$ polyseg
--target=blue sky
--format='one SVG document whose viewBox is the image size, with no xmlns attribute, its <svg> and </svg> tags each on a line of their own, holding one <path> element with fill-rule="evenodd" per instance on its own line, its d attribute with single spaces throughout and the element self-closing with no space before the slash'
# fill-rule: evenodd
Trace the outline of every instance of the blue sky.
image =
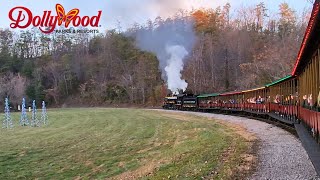
<svg viewBox="0 0 320 180">
<path fill-rule="evenodd" d="M 8 16 L 8 12 L 14 7 L 19 6 L 23 6 L 27 7 L 33 11 L 34 15 L 42 15 L 43 10 L 51 10 L 55 13 L 55 4 L 59 3 L 63 5 L 67 11 L 73 8 L 80 8 L 80 15 L 90 15 L 88 16 L 96 15 L 98 10 L 103 10 L 103 16 L 100 22 L 103 29 L 108 29 L 116 27 L 119 22 L 122 27 L 126 27 L 132 25 L 134 22 L 143 23 L 149 18 L 153 19 L 158 16 L 170 16 L 179 9 L 188 9 L 202 7 L 210 7 L 215 8 L 220 5 L 224 5 L 226 2 L 230 2 L 233 9 L 242 5 L 247 6 L 257 4 L 263 0 L 102 0 L 78 0 L 74 1 L 68 0 L 0 0 L 0 15 L 1 19 L 0 24 L 1 29 L 9 27 L 10 22 Z M 286 2 L 299 13 L 303 11 L 304 8 L 309 8 L 313 5 L 306 0 L 264 0 L 265 3 L 270 11 L 276 12 L 280 3 L 282 2 Z"/>
</svg>

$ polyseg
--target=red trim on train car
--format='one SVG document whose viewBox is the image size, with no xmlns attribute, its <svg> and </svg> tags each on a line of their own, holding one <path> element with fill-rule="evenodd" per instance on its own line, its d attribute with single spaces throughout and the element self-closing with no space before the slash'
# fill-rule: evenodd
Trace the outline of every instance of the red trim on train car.
<svg viewBox="0 0 320 180">
<path fill-rule="evenodd" d="M 299 118 L 302 119 L 303 122 L 312 129 L 313 133 L 319 133 L 320 131 L 320 113 L 315 111 L 311 110 L 301 107 L 299 107 Z"/>
<path fill-rule="evenodd" d="M 250 103 L 244 103 L 244 109 L 247 110 L 261 112 L 266 112 L 268 111 L 267 106 L 267 104 L 263 103 L 262 104 Z"/>
<path fill-rule="evenodd" d="M 209 103 L 211 104 L 205 103 L 199 103 L 199 108 L 203 109 L 207 109 L 221 107 L 221 103 Z"/>
<path fill-rule="evenodd" d="M 296 62 L 294 68 L 292 72 L 292 76 L 295 76 L 297 72 L 296 73 L 298 66 L 299 66 L 301 61 L 301 57 L 305 50 L 306 45 L 308 42 L 310 38 L 311 37 L 309 37 L 311 33 L 314 29 L 314 26 L 316 22 L 315 20 L 319 12 L 319 3 L 320 2 L 316 1 L 312 11 L 311 15 L 306 32 L 301 45 Z"/>
</svg>

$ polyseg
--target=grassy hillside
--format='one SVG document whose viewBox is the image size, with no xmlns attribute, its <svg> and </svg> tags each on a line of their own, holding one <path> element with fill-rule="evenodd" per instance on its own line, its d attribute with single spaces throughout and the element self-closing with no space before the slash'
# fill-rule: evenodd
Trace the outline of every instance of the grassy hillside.
<svg viewBox="0 0 320 180">
<path fill-rule="evenodd" d="M 37 178 L 54 179 L 75 178 L 94 179 L 113 178 L 117 179 L 130 178 L 150 178 L 154 179 L 173 178 L 191 179 L 206 176 L 217 178 L 231 178 L 239 168 L 243 161 L 241 154 L 247 153 L 248 147 L 248 142 L 233 130 L 215 121 L 204 118 L 163 112 L 128 109 L 58 109 L 49 111 L 49 126 L 40 128 L 18 127 L 19 114 L 14 114 L 15 126 L 13 130 L 0 129 L 0 179 L 32 179 Z"/>
</svg>

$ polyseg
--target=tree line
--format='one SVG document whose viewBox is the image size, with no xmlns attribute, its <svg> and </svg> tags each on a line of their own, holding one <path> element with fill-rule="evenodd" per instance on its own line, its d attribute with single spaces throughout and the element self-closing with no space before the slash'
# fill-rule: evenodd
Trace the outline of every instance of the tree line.
<svg viewBox="0 0 320 180">
<path fill-rule="evenodd" d="M 306 27 L 309 20 L 311 9 L 299 15 L 286 3 L 279 4 L 279 11 L 275 14 L 271 14 L 263 2 L 251 7 L 243 7 L 236 10 L 234 18 L 231 15 L 231 5 L 227 4 L 216 9 L 204 10 L 199 10 L 193 13 L 196 20 L 195 28 L 199 39 L 185 69 L 184 74 L 189 83 L 189 87 L 196 93 L 200 93 L 221 92 L 254 88 L 261 86 L 291 74 Z"/>
<path fill-rule="evenodd" d="M 60 105 L 66 103 L 88 106 L 92 105 L 130 103 L 133 104 L 143 104 L 156 102 L 160 100 L 161 89 L 163 83 L 158 68 L 158 62 L 156 58 L 153 54 L 139 50 L 135 47 L 133 39 L 115 31 L 109 31 L 105 34 L 92 37 L 86 34 L 62 34 L 54 33 L 49 36 L 44 35 L 33 29 L 15 35 L 11 30 L 0 30 L 1 49 L 0 56 L 0 98 L 9 97 L 12 104 L 19 104 L 24 96 L 30 101 L 34 99 L 38 101 L 43 100 L 48 102 L 52 105 Z"/>
<path fill-rule="evenodd" d="M 308 13 L 299 15 L 285 3 L 281 3 L 277 16 L 271 16 L 264 3 L 260 3 L 255 6 L 238 8 L 233 16 L 230 4 L 214 9 L 203 9 L 190 12 L 179 12 L 174 16 L 164 20 L 160 17 L 149 21 L 146 25 L 136 24 L 126 31 L 110 30 L 100 34 L 93 34 L 53 33 L 49 35 L 42 34 L 35 28 L 17 33 L 8 29 L 0 29 L 0 100 L 9 97 L 12 104 L 20 104 L 23 97 L 27 98 L 28 102 L 34 99 L 38 102 L 44 100 L 52 106 L 69 105 L 87 106 L 128 104 L 153 106 L 161 104 L 163 96 L 167 93 L 164 87 L 166 83 L 162 80 L 157 58 L 154 54 L 140 50 L 135 43 L 134 34 L 142 30 L 161 26 L 167 23 L 181 23 L 181 19 L 193 17 L 194 21 L 194 30 L 197 36 L 197 41 L 187 60 L 183 72 L 183 77 L 189 84 L 188 89 L 196 94 L 237 90 L 257 87 L 282 77 L 290 73 L 296 57 L 308 20 Z"/>
</svg>

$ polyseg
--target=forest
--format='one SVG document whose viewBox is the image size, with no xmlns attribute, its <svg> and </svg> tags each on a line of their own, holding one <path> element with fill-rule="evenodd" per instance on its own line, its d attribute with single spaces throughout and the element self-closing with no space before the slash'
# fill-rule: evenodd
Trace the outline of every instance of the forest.
<svg viewBox="0 0 320 180">
<path fill-rule="evenodd" d="M 49 35 L 43 34 L 34 28 L 19 32 L 6 29 L 0 29 L 0 100 L 9 97 L 12 104 L 20 104 L 23 97 L 27 98 L 28 102 L 34 99 L 38 101 L 45 100 L 51 107 L 68 106 L 108 106 L 131 105 L 156 106 L 162 104 L 162 98 L 168 93 L 166 87 L 166 79 L 161 70 L 157 55 L 137 46 L 136 37 L 139 33 L 150 30 L 154 31 L 162 27 L 175 27 L 167 24 L 189 23 L 192 18 L 192 27 L 196 38 L 191 51 L 184 61 L 184 67 L 182 71 L 182 77 L 188 84 L 188 90 L 195 94 L 232 91 L 258 87 L 288 75 L 293 67 L 310 15 L 310 9 L 299 14 L 286 3 L 280 5 L 277 12 L 271 13 L 263 2 L 251 7 L 240 7 L 231 12 L 231 4 L 227 3 L 226 5 L 215 9 L 204 9 L 194 10 L 190 12 L 180 11 L 176 15 L 166 19 L 159 17 L 144 24 L 136 24 L 124 31 L 118 29 L 108 30 L 100 34 L 70 33 L 53 33 Z"/>
</svg>

